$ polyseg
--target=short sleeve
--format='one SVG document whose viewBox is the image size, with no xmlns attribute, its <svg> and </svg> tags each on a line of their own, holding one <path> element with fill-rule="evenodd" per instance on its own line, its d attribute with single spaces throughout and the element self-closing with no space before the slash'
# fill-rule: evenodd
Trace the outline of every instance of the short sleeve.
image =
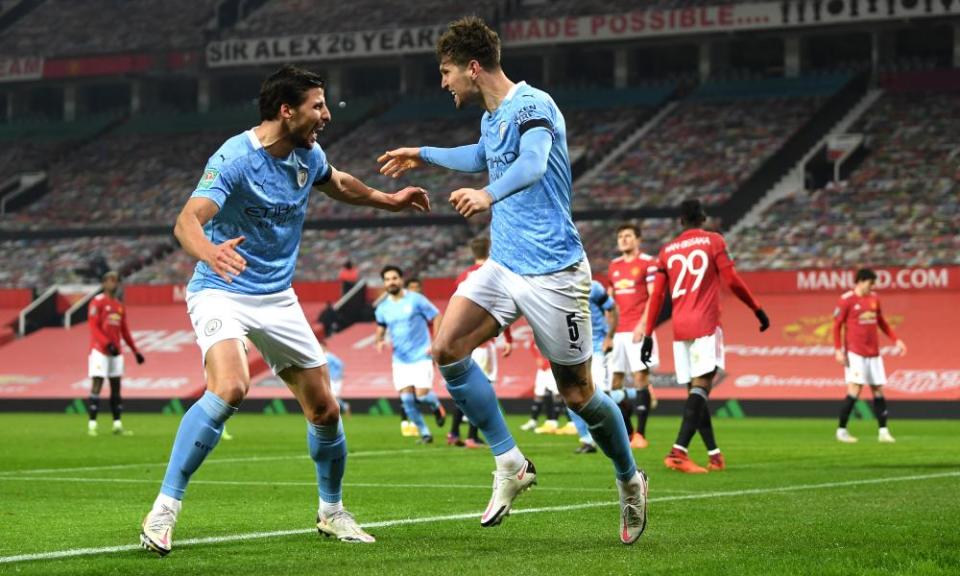
<svg viewBox="0 0 960 576">
<path fill-rule="evenodd" d="M 386 327 L 386 322 L 382 307 L 383 306 L 378 306 L 375 310 L 375 322 L 381 326 Z"/>
<path fill-rule="evenodd" d="M 213 201 L 221 208 L 231 193 L 236 183 L 237 162 L 227 162 L 223 154 L 217 153 L 209 159 L 207 164 L 194 192 L 191 194 L 191 198 L 198 197 L 208 198 Z"/>
<path fill-rule="evenodd" d="M 513 122 L 517 128 L 520 136 L 530 130 L 537 128 L 543 128 L 549 131 L 552 137 L 554 134 L 554 116 L 552 103 L 542 98 L 532 95 L 521 95 L 519 105 L 513 118 Z"/>
<path fill-rule="evenodd" d="M 418 295 L 418 300 L 417 305 L 420 312 L 427 321 L 432 321 L 439 314 L 439 310 L 425 297 L 421 295 Z"/>
<path fill-rule="evenodd" d="M 328 163 L 326 155 L 322 148 L 317 144 L 315 144 L 312 151 L 317 168 L 316 175 L 313 185 L 318 186 L 325 184 L 329 181 L 332 175 L 332 166 Z"/>
</svg>

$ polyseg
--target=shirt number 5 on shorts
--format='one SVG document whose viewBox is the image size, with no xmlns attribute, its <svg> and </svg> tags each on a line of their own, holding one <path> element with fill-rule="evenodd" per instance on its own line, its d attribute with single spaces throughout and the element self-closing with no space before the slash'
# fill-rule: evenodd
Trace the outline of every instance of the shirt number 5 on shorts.
<svg viewBox="0 0 960 576">
<path fill-rule="evenodd" d="M 676 299 L 687 293 L 687 289 L 683 287 L 687 274 L 692 274 L 695 278 L 689 291 L 694 292 L 699 288 L 702 282 L 709 265 L 709 258 L 703 250 L 697 249 L 692 251 L 688 255 L 676 254 L 670 257 L 667 262 L 668 269 L 672 270 L 675 262 L 679 262 L 681 266 L 679 270 L 672 294 L 672 298 Z"/>
<path fill-rule="evenodd" d="M 571 313 L 566 315 L 566 321 L 568 328 L 568 333 L 570 342 L 575 342 L 579 341 L 580 337 L 579 329 L 578 325 L 575 321 L 576 313 Z"/>
</svg>

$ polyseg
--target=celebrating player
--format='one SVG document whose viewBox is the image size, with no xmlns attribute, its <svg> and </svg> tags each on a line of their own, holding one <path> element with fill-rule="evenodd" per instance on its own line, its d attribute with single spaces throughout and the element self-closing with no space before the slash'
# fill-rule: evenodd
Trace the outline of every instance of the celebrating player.
<svg viewBox="0 0 960 576">
<path fill-rule="evenodd" d="M 842 295 L 834 312 L 834 339 L 836 360 L 845 367 L 845 378 L 848 388 L 841 412 L 836 437 L 838 441 L 849 443 L 857 442 L 857 438 L 851 436 L 847 430 L 847 424 L 854 405 L 864 385 L 869 385 L 873 394 L 875 411 L 879 427 L 878 441 L 885 443 L 895 442 L 887 427 L 887 407 L 882 388 L 886 383 L 885 371 L 879 348 L 878 327 L 894 342 L 901 355 L 906 353 L 906 344 L 896 336 L 892 328 L 883 316 L 878 296 L 872 290 L 877 278 L 876 273 L 869 269 L 861 269 L 856 272 L 854 289 Z"/>
<path fill-rule="evenodd" d="M 439 314 L 438 309 L 420 293 L 403 289 L 403 274 L 401 269 L 395 266 L 387 266 L 380 272 L 387 295 L 375 309 L 376 329 L 376 348 L 379 353 L 385 345 L 385 336 L 389 330 L 392 346 L 394 387 L 399 393 L 404 412 L 417 428 L 420 438 L 417 442 L 423 444 L 433 443 L 433 437 L 416 404 L 421 403 L 430 407 L 436 417 L 438 426 L 444 426 L 445 411 L 433 389 L 433 362 L 430 355 L 431 340 L 430 327 Z"/>
<path fill-rule="evenodd" d="M 400 148 L 381 155 L 381 172 L 392 177 L 428 163 L 464 172 L 488 171 L 491 184 L 482 189 L 461 188 L 450 194 L 450 202 L 464 218 L 491 210 L 491 257 L 460 286 L 449 305 L 432 350 L 451 395 L 470 420 L 480 427 L 496 459 L 494 492 L 481 518 L 481 526 L 497 526 L 508 514 L 515 498 L 536 481 L 536 469 L 518 448 L 499 409 L 492 385 L 469 354 L 523 314 L 532 328 L 536 342 L 551 363 L 560 391 L 568 405 L 590 425 L 595 441 L 614 462 L 621 507 L 619 536 L 624 543 L 634 543 L 646 526 L 646 477 L 636 466 L 619 409 L 607 395 L 595 391 L 590 375 L 591 341 L 588 299 L 591 275 L 580 238 L 571 216 L 571 175 L 564 118 L 549 95 L 522 82 L 514 84 L 500 68 L 500 37 L 475 16 L 452 22 L 437 44 L 442 87 L 451 93 L 457 109 L 472 103 L 484 108 L 479 143 L 453 148 Z"/>
<path fill-rule="evenodd" d="M 235 413 L 250 387 L 245 337 L 255 344 L 272 370 L 288 385 L 306 415 L 308 450 L 316 465 L 320 503 L 316 526 L 321 533 L 352 542 L 375 542 L 343 507 L 341 496 L 347 450 L 339 409 L 330 387 L 327 363 L 291 286 L 310 189 L 315 186 L 330 197 L 343 202 L 397 211 L 409 207 L 429 211 L 429 201 L 424 190 L 410 186 L 394 194 L 385 194 L 330 166 L 316 136 L 331 119 L 320 76 L 288 65 L 266 78 L 259 95 L 260 125 L 229 139 L 210 158 L 196 189 L 178 217 L 174 233 L 187 253 L 199 260 L 187 290 L 187 306 L 203 357 L 207 390 L 182 418 L 159 495 L 142 525 L 141 544 L 165 556 L 170 550 L 173 529 L 189 479 L 218 443 L 225 421 Z"/>
<path fill-rule="evenodd" d="M 128 328 L 126 309 L 116 298 L 120 275 L 114 271 L 108 271 L 102 277 L 102 292 L 92 299 L 88 308 L 88 321 L 91 337 L 91 347 L 88 363 L 88 374 L 91 379 L 91 392 L 88 404 L 88 435 L 97 436 L 97 418 L 99 407 L 99 395 L 105 378 L 109 379 L 110 387 L 110 402 L 113 419 L 113 433 L 117 435 L 128 435 L 132 433 L 123 429 L 121 418 L 122 414 L 121 381 L 124 365 L 121 347 L 121 337 L 134 353 L 137 363 L 143 365 L 144 357 L 139 351 Z"/>
<path fill-rule="evenodd" d="M 685 231 L 661 249 L 657 261 L 657 270 L 650 308 L 642 333 L 642 361 L 649 362 L 653 351 L 652 335 L 665 293 L 669 286 L 673 305 L 674 357 L 677 382 L 688 386 L 689 394 L 684 407 L 682 423 L 676 442 L 664 461 L 667 467 L 687 473 L 703 473 L 708 471 L 693 462 L 688 455 L 688 446 L 694 434 L 699 431 L 708 449 L 710 470 L 724 470 L 725 460 L 716 444 L 707 402 L 716 370 L 724 368 L 723 335 L 720 325 L 719 280 L 723 281 L 738 298 L 753 310 L 760 324 L 760 332 L 769 329 L 769 319 L 736 271 L 722 235 L 700 229 L 706 218 L 699 200 L 686 200 L 681 205 L 680 221 Z"/>
<path fill-rule="evenodd" d="M 656 268 L 656 259 L 640 250 L 640 229 L 636 225 L 627 223 L 617 228 L 617 243 L 621 256 L 611 262 L 608 269 L 608 275 L 619 313 L 619 320 L 613 340 L 613 349 L 611 357 L 612 371 L 612 390 L 623 390 L 625 374 L 630 371 L 636 391 L 623 391 L 629 394 L 620 405 L 631 406 L 630 395 L 636 398 L 637 424 L 636 432 L 632 432 L 630 409 L 625 412 L 624 417 L 628 432 L 631 436 L 631 447 L 645 449 L 648 445 L 646 438 L 646 426 L 651 406 L 650 370 L 659 364 L 656 338 L 653 336 L 653 351 L 650 361 L 646 364 L 640 360 L 641 344 L 634 337 L 634 333 L 645 319 Z"/>
<path fill-rule="evenodd" d="M 471 355 L 492 384 L 496 384 L 498 369 L 497 348 L 495 338 L 474 349 Z M 473 422 L 468 422 L 468 437 L 466 441 L 460 440 L 460 429 L 464 416 L 463 412 L 457 407 L 452 419 L 451 430 L 447 438 L 448 444 L 473 448 L 479 448 L 486 444 L 480 437 L 478 428 Z M 483 237 L 471 239 L 470 246 L 474 259 L 474 263 L 457 277 L 455 284 L 459 286 L 471 274 L 480 268 L 489 257 L 490 243 L 489 238 Z M 504 331 L 504 344 L 503 355 L 507 358 L 512 352 L 513 339 L 511 331 L 508 325 Z"/>
</svg>

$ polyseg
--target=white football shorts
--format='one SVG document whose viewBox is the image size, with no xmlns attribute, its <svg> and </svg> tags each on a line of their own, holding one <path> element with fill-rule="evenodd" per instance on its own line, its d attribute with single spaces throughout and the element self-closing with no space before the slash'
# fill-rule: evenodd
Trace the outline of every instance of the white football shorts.
<svg viewBox="0 0 960 576">
<path fill-rule="evenodd" d="M 673 342 L 675 369 L 678 384 L 685 385 L 691 382 L 692 378 L 703 376 L 719 369 L 724 369 L 724 354 L 722 328 L 717 327 L 715 333 L 692 340 L 678 341 Z"/>
<path fill-rule="evenodd" d="M 653 350 L 650 364 L 645 366 L 641 359 L 642 343 L 634 343 L 632 330 L 631 332 L 619 332 L 614 334 L 611 356 L 611 372 L 616 373 L 631 373 L 644 371 L 659 365 L 659 357 L 658 344 L 655 334 L 652 335 L 653 343 Z"/>
<path fill-rule="evenodd" d="M 103 378 L 107 378 L 122 377 L 124 370 L 124 359 L 122 354 L 115 356 L 106 355 L 95 349 L 91 349 L 88 360 L 88 374 L 90 378 L 98 377 Z"/>
<path fill-rule="evenodd" d="M 559 394 L 556 381 L 551 369 L 542 370 L 538 370 L 536 374 L 534 393 L 535 397 L 539 397 L 548 393 Z"/>
<path fill-rule="evenodd" d="M 595 389 L 605 393 L 611 390 L 612 381 L 609 367 L 608 356 L 602 352 L 594 352 L 592 360 L 591 369 L 592 377 Z"/>
<path fill-rule="evenodd" d="M 266 295 L 251 295 L 237 294 L 215 289 L 207 289 L 187 294 L 188 313 L 192 322 L 204 360 L 209 349 L 216 343 L 230 339 L 249 340 L 255 345 L 275 375 L 291 366 L 306 369 L 318 367 L 326 364 L 326 358 L 292 288 L 280 292 Z"/>
<path fill-rule="evenodd" d="M 845 368 L 845 376 L 846 382 L 861 385 L 882 386 L 886 384 L 886 379 L 885 370 L 882 357 L 878 356 L 870 357 L 864 357 L 852 352 L 847 352 L 847 365 Z"/>
<path fill-rule="evenodd" d="M 398 391 L 408 387 L 413 387 L 416 389 L 432 389 L 434 377 L 433 361 L 428 359 L 416 362 L 408 363 L 394 362 L 392 366 L 393 377 L 395 389 Z"/>
<path fill-rule="evenodd" d="M 557 364 L 570 366 L 582 363 L 592 355 L 592 331 L 588 298 L 592 280 L 590 268 L 586 259 L 566 269 L 546 275 L 521 276 L 489 258 L 481 267 L 468 276 L 458 288 L 455 295 L 467 298 L 490 313 L 502 327 L 509 326 L 522 315 L 526 318 L 532 329 L 536 343 L 544 357 Z"/>
</svg>

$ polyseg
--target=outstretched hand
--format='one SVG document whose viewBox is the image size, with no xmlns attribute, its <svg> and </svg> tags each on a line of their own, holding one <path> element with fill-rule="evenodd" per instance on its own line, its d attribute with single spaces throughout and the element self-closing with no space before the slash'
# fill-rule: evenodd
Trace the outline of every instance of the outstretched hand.
<svg viewBox="0 0 960 576">
<path fill-rule="evenodd" d="M 765 331 L 770 327 L 770 322 L 767 315 L 763 309 L 756 309 L 755 313 L 760 325 L 759 329 L 761 333 Z"/>
<path fill-rule="evenodd" d="M 409 186 L 393 194 L 396 211 L 400 211 L 407 208 L 411 208 L 419 212 L 430 212 L 431 208 L 429 198 L 427 191 L 419 187 Z"/>
<path fill-rule="evenodd" d="M 425 163 L 420 156 L 420 148 L 412 147 L 405 147 L 392 150 L 386 152 L 376 160 L 381 164 L 380 173 L 389 177 L 396 178 L 410 170 L 424 166 Z"/>
</svg>

